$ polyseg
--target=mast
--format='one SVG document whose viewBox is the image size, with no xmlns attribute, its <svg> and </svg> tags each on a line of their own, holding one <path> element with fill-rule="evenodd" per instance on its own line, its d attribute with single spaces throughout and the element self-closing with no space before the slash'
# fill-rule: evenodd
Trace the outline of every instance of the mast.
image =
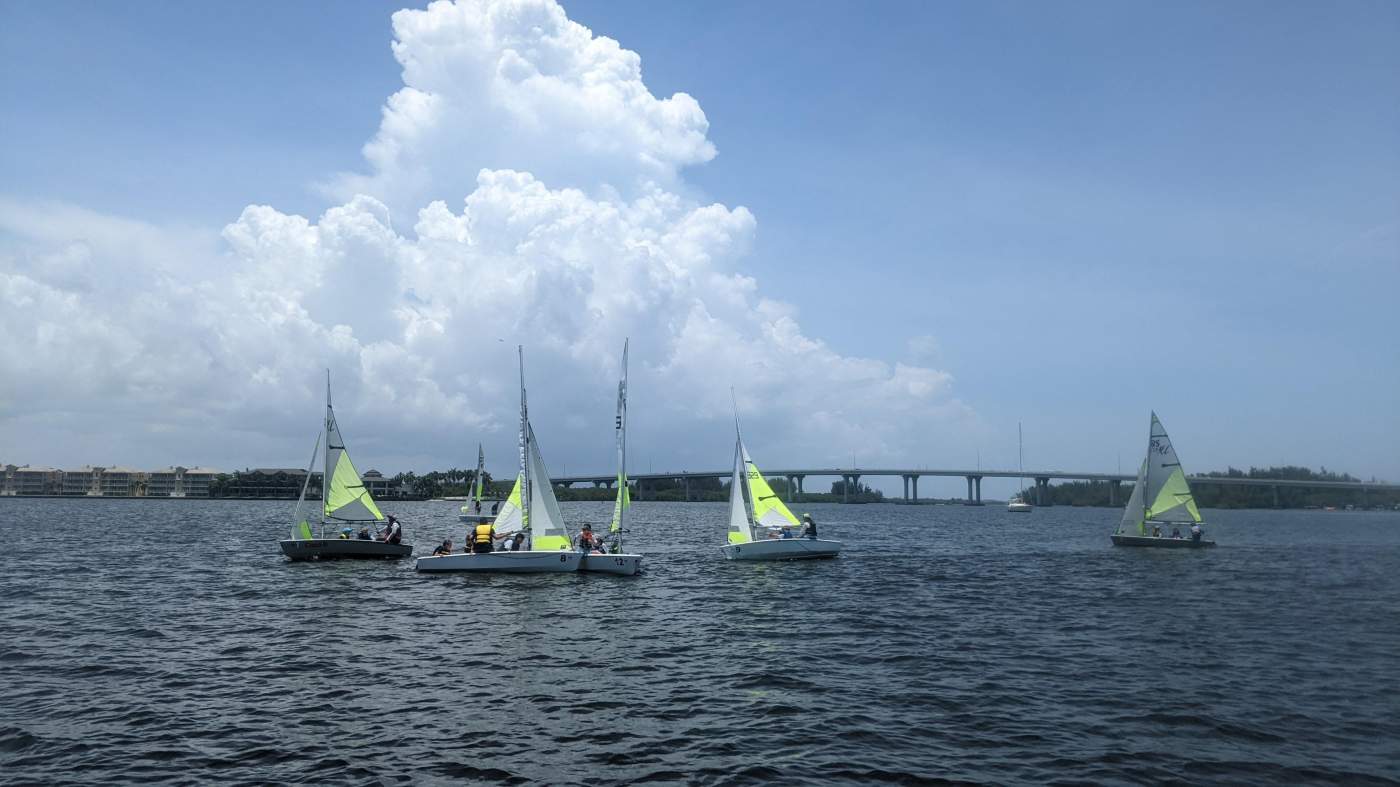
<svg viewBox="0 0 1400 787">
<path fill-rule="evenodd" d="M 1142 509 L 1142 515 L 1141 520 L 1146 524 L 1149 508 L 1149 504 L 1147 498 L 1147 490 L 1151 485 L 1151 475 L 1153 442 L 1152 427 L 1152 423 L 1156 421 L 1155 411 L 1151 411 L 1150 415 L 1149 432 L 1149 444 L 1145 461 L 1146 470 L 1143 474 L 1143 496 L 1141 501 Z"/>
<path fill-rule="evenodd" d="M 323 459 L 323 473 L 321 495 L 321 504 L 319 508 L 321 520 L 321 535 L 324 539 L 326 508 L 332 469 L 330 465 L 331 457 L 331 447 L 330 443 L 331 423 L 333 416 L 331 393 L 330 370 L 326 368 L 326 412 L 324 422 L 324 432 L 326 448 Z"/>
<path fill-rule="evenodd" d="M 619 487 L 615 515 L 612 528 L 617 535 L 614 545 L 616 553 L 621 551 L 622 537 L 628 494 L 626 464 L 626 436 L 628 373 L 628 354 L 630 339 L 625 339 L 622 360 L 622 369 L 618 389 L 617 413 L 615 426 L 618 461 Z"/>
<path fill-rule="evenodd" d="M 1022 427 L 1021 422 L 1018 421 L 1018 473 L 1022 474 L 1019 476 L 1020 488 L 1020 497 L 1024 503 L 1024 481 L 1023 450 Z"/>
<path fill-rule="evenodd" d="M 528 434 L 529 430 L 527 402 L 523 364 L 523 345 L 518 345 L 518 358 L 520 378 L 520 414 L 521 420 L 519 442 L 519 452 L 521 487 L 522 530 L 526 532 L 527 537 L 526 550 L 533 548 L 533 538 L 530 529 L 530 502 L 531 494 L 528 461 L 529 441 Z"/>
</svg>

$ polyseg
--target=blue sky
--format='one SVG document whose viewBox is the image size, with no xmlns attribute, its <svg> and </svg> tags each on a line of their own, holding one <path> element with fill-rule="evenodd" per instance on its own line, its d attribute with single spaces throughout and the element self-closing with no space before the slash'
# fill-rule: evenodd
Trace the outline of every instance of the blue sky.
<svg viewBox="0 0 1400 787">
<path fill-rule="evenodd" d="M 865 463 L 892 461 L 948 466 L 1015 462 L 1015 422 L 1025 423 L 1027 464 L 1106 470 L 1136 464 L 1152 407 L 1172 432 L 1190 470 L 1294 462 L 1398 479 L 1400 353 L 1400 8 L 1394 4 L 898 3 L 876 4 L 571 2 L 569 18 L 641 55 L 641 78 L 655 97 L 688 92 L 703 109 L 716 158 L 685 166 L 669 190 L 688 200 L 747 208 L 757 225 L 733 267 L 794 308 L 803 333 L 843 357 L 922 365 L 951 375 L 951 396 L 969 411 L 953 423 L 929 422 L 920 448 L 830 449 Z M 344 200 L 328 186 L 338 173 L 366 171 L 360 148 L 377 133 L 384 99 L 402 86 L 388 17 L 399 4 L 50 4 L 11 4 L 0 37 L 0 194 L 19 204 L 57 203 L 213 238 L 252 203 L 313 219 Z M 10 427 L 0 458 L 27 458 L 39 421 Z M 769 464 L 802 463 L 804 443 L 774 428 Z M 0 233 L 13 255 L 36 255 L 37 241 L 12 226 Z M 589 466 L 607 456 L 569 441 L 556 461 Z M 445 180 L 427 193 L 460 210 L 463 189 Z M 683 466 L 723 464 L 660 447 L 652 452 Z M 823 387 L 827 378 L 798 366 L 793 386 Z M 52 450 L 34 461 L 81 463 L 80 451 Z M 438 460 L 432 449 L 415 458 L 386 453 L 384 462 Z M 535 171 L 527 156 L 490 165 Z"/>
</svg>

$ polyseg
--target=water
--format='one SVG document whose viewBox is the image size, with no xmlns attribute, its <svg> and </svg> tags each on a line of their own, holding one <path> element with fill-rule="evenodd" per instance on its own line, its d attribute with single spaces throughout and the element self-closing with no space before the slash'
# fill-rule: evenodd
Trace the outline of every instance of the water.
<svg viewBox="0 0 1400 787">
<path fill-rule="evenodd" d="M 631 547 L 646 553 L 646 576 L 419 576 L 410 563 L 289 564 L 277 553 L 291 504 L 248 502 L 0 500 L 0 534 L 7 542 L 0 581 L 0 781 L 17 783 L 330 781 L 360 783 L 855 783 L 963 780 L 1001 783 L 1095 782 L 1395 783 L 1400 770 L 1400 514 L 1306 512 L 1206 512 L 1221 546 L 1211 551 L 1114 549 L 1106 538 L 1119 514 L 1107 509 L 1041 509 L 1027 516 L 992 508 L 816 505 L 802 507 L 848 549 L 838 561 L 784 564 L 728 564 L 717 554 L 725 505 L 636 503 Z M 446 535 L 462 543 L 453 503 L 386 505 L 405 521 L 421 555 Z M 564 504 L 570 521 L 606 521 L 608 504 Z"/>
</svg>

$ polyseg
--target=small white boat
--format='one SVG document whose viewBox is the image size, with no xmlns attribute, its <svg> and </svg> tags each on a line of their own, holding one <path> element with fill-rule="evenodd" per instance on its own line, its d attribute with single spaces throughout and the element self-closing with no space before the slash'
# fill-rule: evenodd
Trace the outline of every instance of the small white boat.
<svg viewBox="0 0 1400 787">
<path fill-rule="evenodd" d="M 1178 529 L 1202 524 L 1202 519 L 1177 454 L 1162 424 L 1153 411 L 1151 418 L 1148 449 L 1118 528 L 1111 538 L 1116 546 L 1168 548 L 1207 548 L 1216 546 L 1214 541 L 1193 537 L 1176 538 L 1153 535 L 1171 528 Z"/>
<path fill-rule="evenodd" d="M 327 377 L 327 401 L 324 425 L 324 436 L 326 444 L 319 537 L 313 532 L 307 517 L 303 516 L 312 467 L 320 450 L 321 438 L 317 438 L 304 483 L 294 511 L 291 538 L 278 543 L 282 551 L 292 561 L 340 559 L 398 559 L 410 556 L 413 550 L 412 544 L 395 544 L 375 539 L 354 537 L 354 525 L 366 530 L 372 527 L 377 535 L 385 519 L 352 462 L 337 424 L 331 403 L 329 371 Z M 326 537 L 327 525 L 343 527 L 350 537 Z"/>
<path fill-rule="evenodd" d="M 624 519 L 630 506 L 630 492 L 626 470 L 627 373 L 628 343 L 624 343 L 621 378 L 618 387 L 615 433 L 618 460 L 617 489 L 613 515 L 607 539 L 609 543 L 605 552 L 585 552 L 581 555 L 579 571 L 630 576 L 640 573 L 642 557 L 639 553 L 622 553 L 622 540 Z"/>
<path fill-rule="evenodd" d="M 742 543 L 727 544 L 720 549 L 728 560 L 788 560 L 832 558 L 837 556 L 843 544 L 837 541 L 801 538 L 790 538 L 786 539 L 765 539 Z"/>
<path fill-rule="evenodd" d="M 496 514 L 491 513 L 493 505 L 499 510 L 499 500 L 483 499 L 484 473 L 484 450 L 479 442 L 478 449 L 478 463 L 475 471 L 472 492 L 466 497 L 449 499 L 467 501 L 459 510 L 459 520 L 464 522 L 479 523 L 491 522 L 496 518 Z"/>
<path fill-rule="evenodd" d="M 747 453 L 739 430 L 736 404 L 736 445 L 730 495 L 728 541 L 720 550 L 726 559 L 764 561 L 835 558 L 844 544 L 838 541 L 799 537 L 776 538 L 771 535 L 785 529 L 790 533 L 801 524 L 772 489 Z"/>
<path fill-rule="evenodd" d="M 1007 510 L 1010 512 L 1029 512 L 1033 511 L 1034 506 L 1019 497 L 1012 498 L 1008 503 Z"/>
<path fill-rule="evenodd" d="M 417 558 L 415 569 L 427 573 L 438 572 L 523 573 L 548 573 L 573 572 L 578 570 L 581 556 L 577 551 L 569 550 L 551 551 L 498 551 L 481 554 L 457 554 Z"/>
<path fill-rule="evenodd" d="M 416 570 L 424 572 L 532 573 L 577 572 L 581 556 L 572 546 L 559 509 L 552 482 L 546 469 L 529 419 L 523 371 L 523 348 L 519 348 L 521 376 L 520 468 L 510 496 L 501 506 L 493 528 L 499 538 L 513 532 L 523 532 L 526 537 L 523 550 L 419 557 L 415 565 Z"/>
</svg>

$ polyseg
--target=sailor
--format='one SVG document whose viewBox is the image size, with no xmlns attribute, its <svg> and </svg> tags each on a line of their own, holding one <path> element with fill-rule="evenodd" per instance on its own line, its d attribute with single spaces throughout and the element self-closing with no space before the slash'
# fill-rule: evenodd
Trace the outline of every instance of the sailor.
<svg viewBox="0 0 1400 787">
<path fill-rule="evenodd" d="M 357 535 L 358 540 L 372 540 L 372 537 L 369 531 L 368 526 L 363 526 Z"/>
<path fill-rule="evenodd" d="M 817 539 L 817 526 L 809 513 L 804 513 L 802 518 L 803 520 L 803 528 L 802 535 L 809 539 Z"/>
<path fill-rule="evenodd" d="M 350 539 L 352 531 L 349 527 L 342 529 L 339 534 L 339 539 L 346 540 Z"/>
<path fill-rule="evenodd" d="M 469 540 L 473 554 L 492 553 L 494 541 L 500 538 L 495 534 L 494 527 L 491 523 L 483 523 L 475 526 Z"/>
<path fill-rule="evenodd" d="M 1157 538 L 1162 538 L 1162 533 L 1160 525 L 1154 525 L 1152 533 L 1152 537 Z"/>
<path fill-rule="evenodd" d="M 1203 534 L 1199 523 L 1194 523 L 1190 529 L 1191 537 L 1192 542 L 1200 543 Z"/>
<path fill-rule="evenodd" d="M 793 537 L 791 529 L 789 526 L 783 526 L 781 529 L 781 539 L 792 539 Z"/>
<path fill-rule="evenodd" d="M 522 532 L 516 532 L 513 537 L 502 546 L 506 551 L 521 551 L 525 540 L 525 534 Z"/>
<path fill-rule="evenodd" d="M 591 528 L 591 524 L 585 523 L 577 537 L 576 542 L 578 548 L 585 552 L 590 552 L 598 548 L 599 543 Z"/>
<path fill-rule="evenodd" d="M 1183 537 L 1180 531 L 1179 527 L 1174 527 L 1172 532 L 1171 539 L 1180 539 Z"/>
<path fill-rule="evenodd" d="M 491 514 L 493 517 L 498 514 L 500 505 L 500 500 L 493 503 L 491 510 Z"/>
<path fill-rule="evenodd" d="M 393 515 L 388 515 L 387 520 L 388 524 L 384 533 L 384 542 L 391 544 L 399 544 L 401 541 L 401 525 Z"/>
<path fill-rule="evenodd" d="M 451 553 L 452 545 L 451 539 L 445 539 L 442 543 L 434 549 L 432 554 L 433 556 L 444 555 L 448 555 Z"/>
</svg>

